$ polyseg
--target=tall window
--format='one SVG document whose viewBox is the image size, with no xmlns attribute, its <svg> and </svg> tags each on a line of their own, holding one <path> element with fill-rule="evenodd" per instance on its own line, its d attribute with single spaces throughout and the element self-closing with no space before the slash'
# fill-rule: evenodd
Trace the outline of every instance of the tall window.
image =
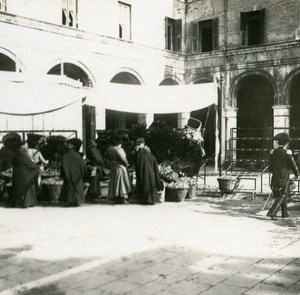
<svg viewBox="0 0 300 295">
<path fill-rule="evenodd" d="M 212 51 L 218 49 L 218 40 L 219 36 L 218 27 L 218 18 L 214 18 L 216 19 L 204 20 L 206 21 L 200 21 L 193 23 L 193 52 L 197 53 L 198 52 L 207 52 Z"/>
<path fill-rule="evenodd" d="M 78 28 L 77 13 L 77 0 L 62 0 L 62 24 L 67 26 L 72 27 Z"/>
<path fill-rule="evenodd" d="M 182 33 L 182 20 L 180 19 L 174 19 L 166 17 L 165 20 L 165 48 L 169 50 L 180 52 L 181 51 Z"/>
<path fill-rule="evenodd" d="M 2 11 L 6 12 L 7 11 L 6 0 L 0 0 L 0 11 Z"/>
<path fill-rule="evenodd" d="M 255 11 L 247 12 L 241 12 L 241 17 L 240 15 L 241 21 L 240 29 L 241 33 L 241 45 L 247 46 L 254 45 L 258 45 L 263 43 L 264 41 L 264 29 L 265 9 Z"/>
<path fill-rule="evenodd" d="M 119 37 L 120 39 L 131 40 L 131 5 L 122 2 L 118 2 L 119 6 Z"/>
</svg>

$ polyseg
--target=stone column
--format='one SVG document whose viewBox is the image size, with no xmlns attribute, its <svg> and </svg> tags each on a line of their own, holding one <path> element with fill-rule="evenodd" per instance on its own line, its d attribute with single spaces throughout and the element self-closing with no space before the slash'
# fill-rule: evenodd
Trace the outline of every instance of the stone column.
<svg viewBox="0 0 300 295">
<path fill-rule="evenodd" d="M 178 113 L 178 117 L 177 115 L 178 121 L 177 121 L 178 123 L 177 124 L 178 128 L 184 128 L 187 124 L 190 117 L 190 113 L 188 112 L 184 112 L 186 113 Z"/>
<path fill-rule="evenodd" d="M 225 140 L 225 145 L 226 159 L 224 160 L 235 161 L 237 156 L 236 154 L 236 150 L 237 146 L 236 140 L 232 139 L 236 137 L 236 133 L 232 132 L 231 128 L 237 128 L 237 114 L 238 108 L 229 106 L 225 108 L 225 136 L 224 134 Z"/>
<path fill-rule="evenodd" d="M 279 133 L 284 132 L 289 133 L 290 121 L 290 112 L 291 106 L 289 105 L 274 105 L 273 108 L 273 114 L 274 120 L 273 124 L 274 128 L 274 136 Z"/>
<path fill-rule="evenodd" d="M 152 113 L 148 113 L 146 114 L 138 114 L 138 120 L 140 124 L 146 124 L 146 128 L 147 128 L 153 123 L 154 119 L 154 114 Z"/>
</svg>

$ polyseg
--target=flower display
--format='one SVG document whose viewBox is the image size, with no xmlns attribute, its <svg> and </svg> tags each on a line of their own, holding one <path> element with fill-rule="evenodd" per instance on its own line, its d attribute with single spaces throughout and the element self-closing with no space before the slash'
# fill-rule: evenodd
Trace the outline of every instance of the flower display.
<svg viewBox="0 0 300 295">
<path fill-rule="evenodd" d="M 43 180 L 42 179 L 42 184 L 49 185 L 61 185 L 63 184 L 63 180 L 59 177 L 49 177 L 51 178 L 47 178 Z"/>
<path fill-rule="evenodd" d="M 159 170 L 159 174 L 161 178 L 167 182 L 171 182 L 176 181 L 179 179 L 180 175 L 179 173 L 174 171 L 172 168 L 171 163 L 167 161 L 165 161 L 158 165 Z"/>
<path fill-rule="evenodd" d="M 176 189 L 187 189 L 189 188 L 189 184 L 185 181 L 181 179 L 175 182 L 168 183 L 166 187 Z"/>
<path fill-rule="evenodd" d="M 44 171 L 42 171 L 42 177 L 58 177 L 60 175 L 60 171 L 57 169 L 50 168 Z"/>
</svg>

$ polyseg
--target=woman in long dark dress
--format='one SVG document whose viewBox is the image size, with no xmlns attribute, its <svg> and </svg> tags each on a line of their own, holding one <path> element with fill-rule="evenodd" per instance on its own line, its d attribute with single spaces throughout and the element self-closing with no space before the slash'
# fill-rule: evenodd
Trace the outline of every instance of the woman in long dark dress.
<svg viewBox="0 0 300 295">
<path fill-rule="evenodd" d="M 94 172 L 94 173 L 90 178 L 90 186 L 91 184 L 89 191 L 90 198 L 96 198 L 101 196 L 101 190 L 100 179 L 102 178 L 103 172 L 103 168 L 104 164 L 103 162 L 103 158 L 99 150 L 95 141 L 91 140 L 89 144 L 89 160 L 88 167 L 91 166 Z"/>
<path fill-rule="evenodd" d="M 21 144 L 22 146 L 21 138 L 18 138 L 13 146 L 13 150 L 15 154 L 13 161 L 12 187 L 11 202 L 11 207 L 25 208 L 33 206 L 37 204 L 36 191 L 36 186 L 38 179 L 40 171 L 39 166 L 33 163 L 25 150 L 21 150 Z"/>
<path fill-rule="evenodd" d="M 159 176 L 158 166 L 156 158 L 152 155 L 149 149 L 145 146 L 145 142 L 143 138 L 139 138 L 136 142 L 136 155 L 135 159 L 136 177 L 136 185 L 137 197 L 139 201 L 143 204 L 154 204 L 158 197 L 158 191 L 162 189 L 160 186 L 161 182 Z"/>
<path fill-rule="evenodd" d="M 111 175 L 109 183 L 108 195 L 109 199 L 113 200 L 118 204 L 129 204 L 127 200 L 128 200 L 128 194 L 131 193 L 131 185 L 129 179 L 128 171 L 127 169 L 128 163 L 125 151 L 122 147 L 122 139 L 117 138 L 112 146 L 108 148 L 104 156 L 109 165 L 111 171 Z"/>
<path fill-rule="evenodd" d="M 78 139 L 70 139 L 66 142 L 67 150 L 62 157 L 61 170 L 61 176 L 63 179 L 63 185 L 60 200 L 70 207 L 75 206 L 85 202 L 83 180 L 86 171 L 83 160 L 77 151 L 80 147 L 80 145 L 78 149 Z"/>
</svg>

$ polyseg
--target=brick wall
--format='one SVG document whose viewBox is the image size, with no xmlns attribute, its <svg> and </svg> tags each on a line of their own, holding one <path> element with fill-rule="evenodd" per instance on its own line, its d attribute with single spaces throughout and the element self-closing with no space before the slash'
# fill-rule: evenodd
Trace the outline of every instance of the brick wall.
<svg viewBox="0 0 300 295">
<path fill-rule="evenodd" d="M 299 15 L 300 5 L 298 0 L 226 0 L 201 0 L 190 2 L 187 11 L 187 51 L 191 53 L 192 33 L 192 23 L 196 21 L 200 21 L 219 17 L 219 47 L 222 48 L 226 39 L 224 35 L 224 28 L 225 22 L 224 15 L 224 6 L 227 1 L 228 3 L 227 14 L 227 43 L 229 48 L 235 48 L 240 46 L 240 12 L 247 12 L 256 10 L 265 9 L 265 42 L 270 43 L 294 40 L 299 26 Z"/>
</svg>

